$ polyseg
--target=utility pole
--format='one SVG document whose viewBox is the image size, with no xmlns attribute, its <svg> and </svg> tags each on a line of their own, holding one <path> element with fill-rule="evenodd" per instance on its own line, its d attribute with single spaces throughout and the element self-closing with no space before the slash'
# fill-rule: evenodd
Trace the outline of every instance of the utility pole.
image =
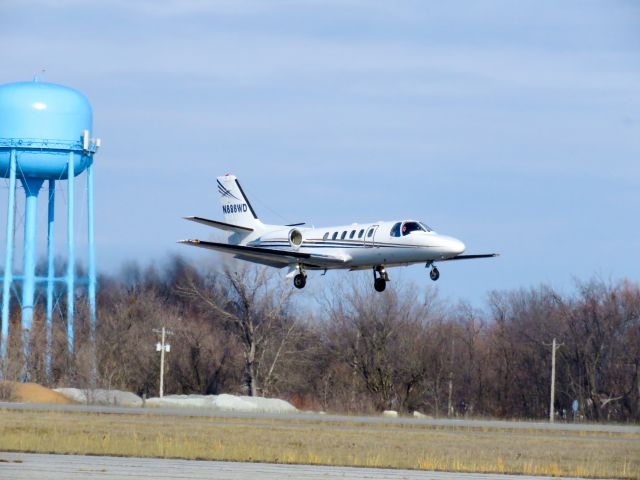
<svg viewBox="0 0 640 480">
<path fill-rule="evenodd" d="M 554 423 L 554 414 L 555 392 L 555 382 L 556 360 L 556 352 L 563 344 L 556 344 L 556 338 L 553 338 L 552 345 L 544 344 L 547 346 L 551 346 L 552 350 L 552 362 L 551 379 L 550 396 L 549 419 L 550 423 Z"/>
<path fill-rule="evenodd" d="M 448 402 L 447 417 L 451 417 L 453 412 L 452 400 L 453 382 L 453 374 L 454 352 L 454 338 L 452 334 L 451 340 L 450 363 L 448 387 Z"/>
<path fill-rule="evenodd" d="M 173 332 L 166 330 L 164 326 L 160 329 L 162 330 L 154 329 L 152 330 L 156 333 L 159 333 L 161 336 L 161 341 L 156 344 L 156 351 L 160 351 L 160 372 L 159 395 L 161 399 L 164 395 L 164 366 L 165 352 L 170 352 L 170 344 L 166 344 L 166 335 L 173 335 Z"/>
</svg>

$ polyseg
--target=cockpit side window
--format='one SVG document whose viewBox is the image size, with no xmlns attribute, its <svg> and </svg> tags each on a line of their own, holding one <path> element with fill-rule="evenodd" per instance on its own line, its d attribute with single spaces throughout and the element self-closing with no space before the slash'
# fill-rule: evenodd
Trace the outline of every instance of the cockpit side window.
<svg viewBox="0 0 640 480">
<path fill-rule="evenodd" d="M 392 237 L 400 237 L 400 232 L 401 222 L 396 222 L 391 229 L 390 234 Z"/>
<path fill-rule="evenodd" d="M 428 225 L 423 222 L 420 222 L 420 225 L 424 228 L 426 232 L 432 232 L 433 230 Z"/>
<path fill-rule="evenodd" d="M 329 232 L 326 232 L 323 236 L 323 240 L 327 240 L 329 235 Z"/>
<path fill-rule="evenodd" d="M 336 240 L 337 236 L 338 236 L 338 232 L 334 232 L 332 236 L 332 239 L 335 240 Z"/>
<path fill-rule="evenodd" d="M 410 234 L 411 232 L 418 231 L 425 231 L 425 230 L 420 223 L 411 221 L 407 221 L 409 222 L 405 222 L 402 226 L 402 235 L 404 236 Z"/>
<path fill-rule="evenodd" d="M 364 229 L 361 229 L 358 234 L 358 237 L 359 239 L 363 237 L 364 231 Z"/>
</svg>

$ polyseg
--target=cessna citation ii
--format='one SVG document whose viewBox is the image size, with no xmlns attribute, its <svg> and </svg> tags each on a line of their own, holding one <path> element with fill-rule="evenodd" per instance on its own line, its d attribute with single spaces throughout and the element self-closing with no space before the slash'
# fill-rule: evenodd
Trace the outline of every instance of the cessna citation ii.
<svg viewBox="0 0 640 480">
<path fill-rule="evenodd" d="M 180 240 L 181 243 L 232 254 L 238 259 L 278 268 L 289 267 L 288 279 L 293 277 L 294 287 L 301 289 L 306 285 L 307 270 L 326 270 L 341 269 L 358 270 L 373 269 L 374 287 L 377 292 L 383 292 L 389 279 L 387 267 L 404 266 L 423 262 L 430 271 L 430 278 L 435 281 L 441 276 L 434 262 L 494 257 L 499 254 L 462 255 L 466 246 L 458 239 L 438 234 L 423 222 L 411 220 L 357 224 L 324 228 L 305 228 L 304 224 L 268 225 L 260 221 L 235 176 L 227 175 L 216 178 L 225 222 L 192 216 L 185 219 L 230 232 L 227 243 L 219 243 L 200 240 Z"/>
</svg>

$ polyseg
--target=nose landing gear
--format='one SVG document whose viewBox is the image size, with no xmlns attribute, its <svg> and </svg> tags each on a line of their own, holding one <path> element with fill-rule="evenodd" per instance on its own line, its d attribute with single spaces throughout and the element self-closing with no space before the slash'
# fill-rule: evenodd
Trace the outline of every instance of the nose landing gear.
<svg viewBox="0 0 640 480">
<path fill-rule="evenodd" d="M 385 268 L 382 266 L 377 266 L 373 268 L 374 280 L 374 289 L 379 292 L 383 292 L 386 288 L 386 284 L 389 280 L 389 278 Z"/>
<path fill-rule="evenodd" d="M 431 280 L 436 281 L 439 279 L 440 275 L 439 271 L 435 265 L 434 266 L 433 261 L 430 261 L 425 264 L 425 268 L 427 268 L 431 267 L 431 269 L 429 275 L 431 279 Z"/>
<path fill-rule="evenodd" d="M 439 279 L 440 275 L 439 270 L 436 268 L 438 267 L 433 266 L 431 270 L 429 275 L 430 275 L 431 280 L 436 281 Z"/>
</svg>

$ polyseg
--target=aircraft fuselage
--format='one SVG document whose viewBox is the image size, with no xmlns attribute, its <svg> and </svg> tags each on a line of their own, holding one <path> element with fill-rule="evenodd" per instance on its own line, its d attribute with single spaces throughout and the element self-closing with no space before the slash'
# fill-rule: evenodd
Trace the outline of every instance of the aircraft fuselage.
<svg viewBox="0 0 640 480">
<path fill-rule="evenodd" d="M 404 235 L 400 232 L 399 236 L 392 236 L 392 228 L 400 222 L 400 230 L 405 222 L 401 221 L 381 222 L 321 228 L 297 228 L 302 235 L 302 242 L 296 250 L 302 253 L 323 254 L 344 258 L 343 266 L 306 267 L 310 269 L 357 268 L 369 268 L 373 265 L 399 266 L 415 263 L 426 263 L 453 257 L 464 252 L 466 246 L 459 240 L 449 236 L 441 235 L 433 231 L 416 230 Z M 291 229 L 284 230 L 281 226 L 265 225 L 265 232 L 256 232 L 245 239 L 244 245 L 263 248 L 289 250 L 293 247 L 289 237 Z"/>
</svg>

